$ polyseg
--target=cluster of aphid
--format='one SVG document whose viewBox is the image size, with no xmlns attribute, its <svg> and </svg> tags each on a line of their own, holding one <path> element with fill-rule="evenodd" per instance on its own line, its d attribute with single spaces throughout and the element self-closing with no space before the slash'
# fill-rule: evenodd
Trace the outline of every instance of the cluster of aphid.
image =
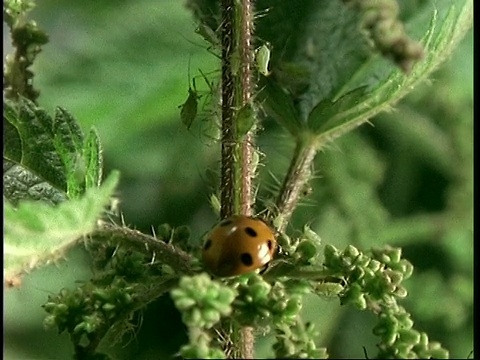
<svg viewBox="0 0 480 360">
<path fill-rule="evenodd" d="M 183 104 L 179 106 L 180 110 L 180 115 L 182 123 L 189 129 L 197 117 L 198 113 L 199 101 L 202 97 L 197 90 L 196 85 L 195 77 L 190 81 L 189 75 L 189 86 L 187 99 Z M 255 51 L 255 62 L 258 73 L 268 77 L 271 73 L 269 68 L 271 48 L 268 42 L 258 47 Z M 252 120 L 254 115 L 253 104 L 249 102 L 244 106 L 237 110 L 237 123 L 240 127 L 238 133 L 242 134 L 248 132 L 252 126 L 254 121 Z M 196 28 L 196 33 L 200 35 L 204 40 L 210 44 L 207 48 L 208 51 L 217 57 L 220 57 L 211 49 L 216 49 L 221 45 L 215 31 L 205 24 L 201 24 Z M 215 93 L 216 89 L 213 82 L 209 81 L 205 73 L 200 70 L 201 75 L 208 87 L 211 94 Z"/>
</svg>

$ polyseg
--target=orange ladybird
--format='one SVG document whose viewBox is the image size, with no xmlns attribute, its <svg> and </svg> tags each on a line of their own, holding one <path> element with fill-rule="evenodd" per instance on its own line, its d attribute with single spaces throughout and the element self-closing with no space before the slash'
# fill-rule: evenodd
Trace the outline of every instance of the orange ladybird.
<svg viewBox="0 0 480 360">
<path fill-rule="evenodd" d="M 241 215 L 234 215 L 222 221 L 218 224 L 206 235 L 203 247 L 203 261 L 205 265 L 212 274 L 221 277 L 226 277 L 238 275 L 258 269 L 264 266 L 272 260 L 276 246 L 276 242 L 274 233 L 270 227 L 261 220 Z"/>
</svg>

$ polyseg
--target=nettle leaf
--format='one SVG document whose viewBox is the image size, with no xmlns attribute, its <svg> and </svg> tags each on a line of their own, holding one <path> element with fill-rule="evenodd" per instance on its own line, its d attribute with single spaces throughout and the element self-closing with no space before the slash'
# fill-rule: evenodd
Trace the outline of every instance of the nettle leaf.
<svg viewBox="0 0 480 360">
<path fill-rule="evenodd" d="M 5 101 L 4 119 L 16 129 L 20 139 L 21 147 L 21 158 L 20 163 L 28 170 L 60 190 L 66 191 L 66 183 L 65 170 L 61 160 L 57 153 L 54 143 L 53 122 L 51 118 L 44 110 L 37 108 L 34 103 L 26 99 L 22 99 L 17 105 L 10 101 Z M 8 150 L 4 151 L 4 158 L 11 161 L 18 160 L 20 154 L 18 147 L 13 150 Z M 14 155 L 11 159 L 7 155 Z"/>
<path fill-rule="evenodd" d="M 318 136 L 319 146 L 338 137 L 363 123 L 381 111 L 387 110 L 423 80 L 447 58 L 472 25 L 473 5 L 472 0 L 459 0 L 455 1 L 439 0 L 432 4 L 418 5 L 417 9 L 403 16 L 407 32 L 420 39 L 425 49 L 425 57 L 415 65 L 408 75 L 396 68 L 392 63 L 373 51 L 360 29 L 361 20 L 359 14 L 339 0 L 330 0 L 287 2 L 273 6 L 269 2 L 260 0 L 257 4 L 257 11 L 268 10 L 265 16 L 258 19 L 257 34 L 259 38 L 272 44 L 271 72 L 269 80 L 285 90 L 295 108 L 295 115 L 303 123 L 307 123 L 311 131 Z M 265 106 L 267 113 L 278 120 L 292 132 L 293 121 L 279 118 L 280 106 L 271 111 L 271 106 Z M 278 96 L 279 100 L 270 102 L 284 102 L 284 96 L 277 91 L 271 91 L 272 85 L 259 90 L 266 93 L 263 97 Z M 282 115 L 288 119 L 292 119 L 291 110 Z"/>
<path fill-rule="evenodd" d="M 263 77 L 261 84 L 261 89 L 258 95 L 258 100 L 261 104 L 262 108 L 280 124 L 292 134 L 297 136 L 302 128 L 302 123 L 292 101 L 291 97 L 279 86 L 277 82 L 273 81 L 266 77 Z"/>
<path fill-rule="evenodd" d="M 16 162 L 14 162 L 4 159 L 3 164 L 3 178 L 4 186 L 3 190 L 4 198 L 8 200 L 12 205 L 17 205 L 20 200 L 41 200 L 51 204 L 57 204 L 67 199 L 66 193 L 51 185 L 49 182 L 35 174 Z"/>
<path fill-rule="evenodd" d="M 6 141 L 4 147 L 4 196 L 13 204 L 17 204 L 20 199 L 44 200 L 55 204 L 68 198 L 77 198 L 89 188 L 99 186 L 101 181 L 103 161 L 100 142 L 95 130 L 91 130 L 84 142 L 84 136 L 77 122 L 65 109 L 57 108 L 54 120 L 44 110 L 40 109 L 31 101 L 23 99 L 17 104 L 7 100 L 5 104 L 4 117 Z"/>
<path fill-rule="evenodd" d="M 83 191 L 83 186 L 85 174 L 85 165 L 83 159 L 83 133 L 73 117 L 64 109 L 57 107 L 54 122 L 54 142 L 55 148 L 65 167 L 67 191 L 67 194 L 72 198 L 78 197 Z"/>
<path fill-rule="evenodd" d="M 288 90 L 301 116 L 302 121 L 306 121 L 309 113 L 321 100 L 335 98 L 341 91 L 343 87 L 355 74 L 373 55 L 365 38 L 359 30 L 360 22 L 360 17 L 356 12 L 352 11 L 339 0 L 285 2 L 280 6 L 272 6 L 268 1 L 259 1 L 258 9 L 268 9 L 267 15 L 258 20 L 257 29 L 257 35 L 262 39 L 271 43 L 272 47 L 271 56 L 271 66 L 272 76 L 280 85 Z"/>
<path fill-rule="evenodd" d="M 467 0 L 462 2 L 461 9 L 451 4 L 448 11 L 441 19 L 437 11 L 433 11 L 429 28 L 422 40 L 426 55 L 424 59 L 415 66 L 409 75 L 405 75 L 401 71 L 394 69 L 384 79 L 380 79 L 379 68 L 372 63 L 370 67 L 372 73 L 376 74 L 379 79 L 375 85 L 365 85 L 347 94 L 331 105 L 332 109 L 326 113 L 327 119 L 319 120 L 318 111 L 314 109 L 310 115 L 311 124 L 320 123 L 325 125 L 314 129 L 318 135 L 317 140 L 319 146 L 336 138 L 367 121 L 381 111 L 387 110 L 410 91 L 415 86 L 423 80 L 447 58 L 472 25 L 473 13 L 473 2 Z M 354 81 L 351 85 L 368 84 L 365 76 L 363 81 Z"/>
<path fill-rule="evenodd" d="M 63 202 L 53 207 L 45 202 L 33 201 L 23 201 L 16 207 L 7 202 L 4 207 L 5 215 L 4 224 L 4 259 L 5 279 L 17 278 L 20 274 L 64 256 L 65 252 L 81 238 L 94 230 L 98 218 L 102 215 L 104 207 L 108 204 L 120 177 L 118 172 L 112 172 L 100 187 L 88 189 L 82 197 Z"/>
<path fill-rule="evenodd" d="M 87 189 L 93 187 L 99 186 L 102 178 L 103 162 L 103 157 L 101 143 L 96 131 L 93 127 L 89 133 L 85 141 L 85 145 L 83 151 L 85 162 L 85 185 Z"/>
<path fill-rule="evenodd" d="M 320 101 L 313 109 L 310 113 L 307 120 L 309 128 L 314 132 L 319 134 L 327 131 L 339 125 L 339 120 L 336 116 L 339 112 L 346 111 L 358 105 L 360 100 L 365 94 L 366 86 L 363 86 L 352 91 L 346 94 L 336 101 L 332 101 L 328 99 Z"/>
<path fill-rule="evenodd" d="M 4 121 L 4 156 L 17 162 L 21 162 L 22 152 L 22 145 L 20 136 L 16 128 L 8 121 Z M 6 112 L 10 112 L 13 110 L 7 106 L 4 110 Z M 4 116 L 7 118 L 14 115 L 12 114 Z"/>
</svg>

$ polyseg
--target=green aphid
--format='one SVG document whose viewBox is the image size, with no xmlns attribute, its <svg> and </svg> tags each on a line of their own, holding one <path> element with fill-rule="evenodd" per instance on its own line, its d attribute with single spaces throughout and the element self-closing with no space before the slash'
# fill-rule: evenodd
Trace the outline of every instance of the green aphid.
<svg viewBox="0 0 480 360">
<path fill-rule="evenodd" d="M 237 113 L 236 121 L 236 125 L 237 135 L 239 138 L 243 138 L 253 127 L 255 123 L 255 110 L 251 102 L 249 102 L 239 109 Z"/>
<path fill-rule="evenodd" d="M 219 45 L 219 41 L 217 36 L 215 32 L 212 28 L 205 24 L 201 23 L 195 30 L 195 33 L 199 34 L 203 39 L 209 43 L 214 46 L 218 46 Z"/>
<path fill-rule="evenodd" d="M 181 114 L 181 120 L 188 130 L 191 126 L 197 115 L 198 109 L 198 101 L 201 96 L 197 93 L 195 85 L 195 79 L 192 80 L 193 88 L 189 86 L 188 93 L 188 97 L 184 104 L 179 106 L 181 109 L 180 116 Z"/>
<path fill-rule="evenodd" d="M 256 50 L 255 59 L 256 61 L 258 72 L 265 76 L 269 76 L 271 73 L 268 69 L 268 68 L 270 61 L 271 51 L 269 45 L 269 43 L 265 43 Z"/>
<path fill-rule="evenodd" d="M 216 215 L 220 215 L 221 209 L 221 203 L 217 195 L 215 194 L 211 194 L 210 199 L 210 204 L 212 208 Z"/>
</svg>

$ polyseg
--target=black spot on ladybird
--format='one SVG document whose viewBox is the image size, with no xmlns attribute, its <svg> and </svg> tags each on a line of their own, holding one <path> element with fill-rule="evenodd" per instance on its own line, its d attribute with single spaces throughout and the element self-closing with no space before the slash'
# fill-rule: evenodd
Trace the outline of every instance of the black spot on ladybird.
<svg viewBox="0 0 480 360">
<path fill-rule="evenodd" d="M 257 233 L 254 229 L 250 227 L 247 227 L 243 230 L 247 233 L 246 234 L 252 237 L 257 237 Z"/>
<path fill-rule="evenodd" d="M 243 265 L 247 266 L 251 266 L 253 264 L 253 260 L 252 256 L 248 253 L 243 253 L 242 255 L 241 253 L 240 259 Z"/>
<path fill-rule="evenodd" d="M 272 240 L 268 240 L 267 243 L 268 249 L 271 250 L 272 250 L 273 245 L 273 241 Z"/>
<path fill-rule="evenodd" d="M 233 221 L 229 219 L 225 219 L 227 220 L 224 220 L 218 225 L 222 227 L 227 226 L 233 223 Z"/>
<path fill-rule="evenodd" d="M 212 244 L 212 240 L 211 239 L 207 239 L 205 243 L 203 248 L 205 251 L 209 249 L 210 248 Z"/>
</svg>

